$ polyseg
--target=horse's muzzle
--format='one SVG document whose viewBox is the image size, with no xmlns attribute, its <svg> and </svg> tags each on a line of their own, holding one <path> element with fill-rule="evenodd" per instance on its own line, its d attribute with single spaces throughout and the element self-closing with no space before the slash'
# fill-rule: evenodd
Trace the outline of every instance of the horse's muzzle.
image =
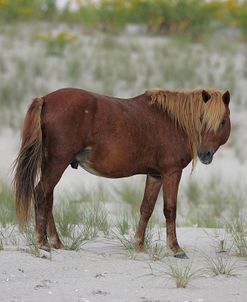
<svg viewBox="0 0 247 302">
<path fill-rule="evenodd" d="M 200 148 L 198 151 L 198 156 L 200 160 L 203 164 L 209 164 L 211 163 L 213 159 L 214 151 L 212 148 Z"/>
</svg>

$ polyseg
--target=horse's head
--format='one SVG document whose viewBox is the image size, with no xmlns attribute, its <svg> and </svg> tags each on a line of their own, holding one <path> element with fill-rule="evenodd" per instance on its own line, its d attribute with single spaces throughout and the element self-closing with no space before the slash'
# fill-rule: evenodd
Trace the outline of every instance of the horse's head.
<svg viewBox="0 0 247 302">
<path fill-rule="evenodd" d="M 227 90 L 226 92 L 222 94 L 222 104 L 224 105 L 224 109 L 223 117 L 221 116 L 219 121 L 214 129 L 208 127 L 207 122 L 204 123 L 202 117 L 201 145 L 200 143 L 197 154 L 201 162 L 205 164 L 209 164 L 212 162 L 214 154 L 220 146 L 226 143 L 229 137 L 231 128 L 229 104 L 230 100 L 230 94 Z M 204 102 L 209 104 L 211 101 L 211 95 L 205 91 L 202 91 L 202 95 Z M 211 110 L 211 115 L 216 113 Z"/>
</svg>

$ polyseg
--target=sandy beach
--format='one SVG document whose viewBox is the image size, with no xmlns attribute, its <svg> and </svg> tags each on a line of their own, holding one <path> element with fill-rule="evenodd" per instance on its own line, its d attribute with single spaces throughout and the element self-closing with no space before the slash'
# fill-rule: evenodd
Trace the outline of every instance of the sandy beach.
<svg viewBox="0 0 247 302">
<path fill-rule="evenodd" d="M 247 273 L 245 261 L 233 256 L 231 258 L 235 268 L 233 276 L 212 276 L 209 272 L 203 271 L 202 275 L 191 281 L 186 288 L 177 289 L 175 281 L 163 274 L 155 274 L 162 268 L 165 272 L 167 261 L 178 261 L 182 266 L 192 262 L 193 270 L 207 267 L 205 260 L 206 254 L 215 257 L 214 234 L 214 230 L 210 229 L 190 228 L 179 228 L 178 233 L 181 243 L 185 248 L 190 259 L 186 260 L 178 260 L 169 255 L 158 263 L 150 260 L 147 254 L 143 253 L 137 254 L 135 259 L 130 259 L 117 241 L 99 238 L 82 246 L 80 252 L 52 250 L 50 259 L 46 259 L 48 253 L 43 252 L 43 258 L 39 258 L 25 252 L 16 250 L 13 246 L 5 247 L 5 250 L 1 252 L 0 263 L 1 270 L 0 275 L 0 300 L 4 302 L 13 301 L 83 301 L 96 302 L 100 301 L 109 302 L 115 301 L 142 302 L 184 302 L 188 301 L 195 302 L 236 302 L 234 301 L 245 302 L 247 293 L 246 284 Z"/>
</svg>

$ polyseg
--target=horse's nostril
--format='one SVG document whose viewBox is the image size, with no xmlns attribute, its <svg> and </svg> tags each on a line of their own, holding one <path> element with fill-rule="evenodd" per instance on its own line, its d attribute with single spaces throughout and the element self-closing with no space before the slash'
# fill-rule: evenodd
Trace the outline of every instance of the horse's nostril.
<svg viewBox="0 0 247 302">
<path fill-rule="evenodd" d="M 207 156 L 211 156 L 211 152 L 209 150 L 207 153 Z"/>
</svg>

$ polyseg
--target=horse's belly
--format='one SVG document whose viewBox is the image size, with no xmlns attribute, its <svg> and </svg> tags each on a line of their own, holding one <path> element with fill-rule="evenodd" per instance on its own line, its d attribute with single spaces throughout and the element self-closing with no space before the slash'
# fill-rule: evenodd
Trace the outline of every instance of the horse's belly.
<svg viewBox="0 0 247 302">
<path fill-rule="evenodd" d="M 103 175 L 99 172 L 92 168 L 90 164 L 86 163 L 80 163 L 80 166 L 88 172 L 94 175 L 99 176 L 105 176 Z"/>
<path fill-rule="evenodd" d="M 95 175 L 99 176 L 103 176 L 102 174 L 97 171 L 97 170 L 92 167 L 92 164 L 90 160 L 89 159 L 91 156 L 92 149 L 91 147 L 87 147 L 79 153 L 77 154 L 76 159 L 76 160 L 82 168 L 83 168 L 88 172 Z"/>
<path fill-rule="evenodd" d="M 101 168 L 95 167 L 94 163 L 85 162 L 83 163 L 79 163 L 82 168 L 88 172 L 94 175 L 103 177 L 112 178 L 118 178 L 130 176 L 136 174 L 138 173 L 133 173 L 127 172 L 123 170 L 122 171 L 118 170 L 110 169 L 112 170 Z"/>
<path fill-rule="evenodd" d="M 117 178 L 129 176 L 136 174 L 142 173 L 142 171 L 138 171 L 134 169 L 132 164 L 128 161 L 118 160 L 114 160 L 110 153 L 108 156 L 103 156 L 103 159 L 98 152 L 93 152 L 92 147 L 87 147 L 81 152 L 76 156 L 76 160 L 82 168 L 88 172 L 97 176 L 101 176 L 111 178 Z"/>
</svg>

